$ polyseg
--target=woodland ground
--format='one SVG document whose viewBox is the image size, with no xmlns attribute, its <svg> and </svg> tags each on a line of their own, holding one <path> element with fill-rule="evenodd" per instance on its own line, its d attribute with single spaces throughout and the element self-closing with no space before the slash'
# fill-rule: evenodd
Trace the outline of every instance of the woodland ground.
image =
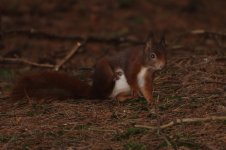
<svg viewBox="0 0 226 150">
<path fill-rule="evenodd" d="M 48 0 L 44 1 L 36 0 L 0 0 L 0 6 L 1 12 L 0 65 L 0 149 L 82 149 L 125 149 L 132 150 L 143 149 L 202 149 L 221 150 L 226 149 L 226 121 L 211 121 L 179 124 L 161 130 L 160 136 L 156 130 L 150 130 L 142 128 L 136 128 L 135 125 L 142 125 L 157 126 L 157 119 L 162 125 L 178 118 L 199 118 L 213 116 L 226 116 L 226 110 L 226 18 L 226 1 L 197 0 L 169 0 L 164 2 L 157 0 L 114 0 L 105 1 L 95 0 L 91 1 L 73 0 L 64 1 L 56 0 Z M 161 31 L 165 31 L 167 36 L 168 62 L 167 67 L 156 75 L 154 94 L 155 100 L 159 99 L 159 115 L 153 114 L 153 109 L 149 109 L 144 99 L 131 100 L 124 103 L 118 103 L 112 100 L 99 101 L 83 100 L 68 100 L 61 102 L 22 104 L 11 105 L 6 98 L 18 76 L 29 71 L 36 71 L 51 70 L 50 68 L 40 67 L 35 67 L 26 63 L 19 63 L 12 60 L 2 60 L 8 58 L 21 58 L 42 64 L 56 64 L 68 53 L 76 42 L 75 38 L 65 38 L 75 36 L 87 37 L 92 36 L 101 37 L 105 39 L 123 37 L 142 42 L 150 29 L 160 36 Z M 120 43 L 112 41 L 98 42 L 91 39 L 86 41 L 85 45 L 59 70 L 85 78 L 90 76 L 90 71 L 83 68 L 92 68 L 96 60 L 105 55 L 110 55 L 124 48 L 134 46 L 130 43 Z M 55 34 L 64 38 L 55 38 Z"/>
</svg>

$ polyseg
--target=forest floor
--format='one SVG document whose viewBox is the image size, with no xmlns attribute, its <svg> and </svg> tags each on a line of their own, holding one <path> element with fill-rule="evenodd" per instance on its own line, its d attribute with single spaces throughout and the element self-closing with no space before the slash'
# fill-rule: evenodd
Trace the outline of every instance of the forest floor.
<svg viewBox="0 0 226 150">
<path fill-rule="evenodd" d="M 166 124 L 176 119 L 191 118 L 206 118 L 214 116 L 221 117 L 226 117 L 226 34 L 225 26 L 226 22 L 226 1 L 192 0 L 185 0 L 181 1 L 171 0 L 164 2 L 156 0 L 121 0 L 102 2 L 98 0 L 88 1 L 69 0 L 63 2 L 59 0 L 48 0 L 44 2 L 37 0 L 10 0 L 1 0 L 0 4 L 1 12 L 0 33 L 0 149 L 64 149 L 68 150 L 75 149 L 126 149 L 130 150 L 161 149 L 199 149 L 222 150 L 226 149 L 226 120 L 213 120 L 182 123 L 172 125 L 163 129 L 150 129 L 138 127 L 138 125 L 155 126 Z M 130 41 L 143 41 L 151 29 L 158 36 L 164 31 L 166 35 L 168 59 L 166 68 L 157 73 L 154 83 L 154 98 L 158 103 L 158 114 L 153 113 L 154 108 L 149 108 L 143 98 L 120 103 L 110 99 L 102 101 L 82 100 L 74 100 L 56 101 L 49 103 L 17 104 L 11 105 L 7 97 L 15 83 L 17 77 L 30 71 L 36 71 L 53 70 L 53 66 L 61 61 L 78 41 L 84 44 L 71 59 L 62 66 L 59 70 L 75 75 L 89 77 L 92 72 L 88 68 L 92 68 L 97 60 L 104 55 L 111 55 L 136 44 Z M 49 64 L 48 67 L 34 66 L 38 64 Z M 129 39 L 128 43 L 119 40 L 124 38 Z M 34 61 L 36 64 L 29 63 Z"/>
</svg>

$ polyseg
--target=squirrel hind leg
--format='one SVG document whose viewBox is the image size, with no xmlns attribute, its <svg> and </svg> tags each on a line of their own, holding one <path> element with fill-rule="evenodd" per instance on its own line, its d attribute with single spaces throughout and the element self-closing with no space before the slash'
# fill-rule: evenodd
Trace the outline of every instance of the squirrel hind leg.
<svg viewBox="0 0 226 150">
<path fill-rule="evenodd" d="M 127 92 L 121 92 L 123 93 L 119 93 L 115 98 L 117 101 L 122 102 L 130 99 L 134 99 L 132 98 L 134 97 Z"/>
<path fill-rule="evenodd" d="M 110 64 L 106 59 L 103 59 L 96 65 L 95 70 L 93 77 L 92 93 L 92 97 L 95 98 L 99 98 L 103 99 L 104 98 L 108 98 L 111 93 L 113 88 L 115 84 L 115 78 L 114 74 L 113 69 Z"/>
</svg>

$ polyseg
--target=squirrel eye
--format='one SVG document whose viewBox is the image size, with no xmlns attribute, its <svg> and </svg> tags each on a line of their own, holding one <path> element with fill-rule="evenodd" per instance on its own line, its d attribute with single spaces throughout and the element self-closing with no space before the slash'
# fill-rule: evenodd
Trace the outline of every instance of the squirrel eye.
<svg viewBox="0 0 226 150">
<path fill-rule="evenodd" d="M 150 55 L 153 60 L 156 56 L 156 54 L 155 53 L 151 53 L 151 55 Z"/>
</svg>

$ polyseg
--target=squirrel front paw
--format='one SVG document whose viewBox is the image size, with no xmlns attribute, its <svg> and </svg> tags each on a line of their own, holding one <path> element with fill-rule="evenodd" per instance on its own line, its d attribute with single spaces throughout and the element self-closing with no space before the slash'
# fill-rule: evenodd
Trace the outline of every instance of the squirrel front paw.
<svg viewBox="0 0 226 150">
<path fill-rule="evenodd" d="M 116 81 L 120 79 L 120 76 L 122 76 L 123 72 L 119 71 L 114 72 L 114 73 L 113 77 L 114 76 L 113 80 Z"/>
<path fill-rule="evenodd" d="M 152 96 L 148 98 L 145 98 L 149 107 L 151 108 L 152 107 L 155 105 L 155 101 L 154 101 Z"/>
<path fill-rule="evenodd" d="M 131 92 L 132 97 L 134 98 L 138 98 L 142 96 L 141 92 L 138 90 L 132 89 Z"/>
<path fill-rule="evenodd" d="M 147 103 L 150 108 L 154 106 L 154 104 L 153 100 L 147 100 Z"/>
</svg>

